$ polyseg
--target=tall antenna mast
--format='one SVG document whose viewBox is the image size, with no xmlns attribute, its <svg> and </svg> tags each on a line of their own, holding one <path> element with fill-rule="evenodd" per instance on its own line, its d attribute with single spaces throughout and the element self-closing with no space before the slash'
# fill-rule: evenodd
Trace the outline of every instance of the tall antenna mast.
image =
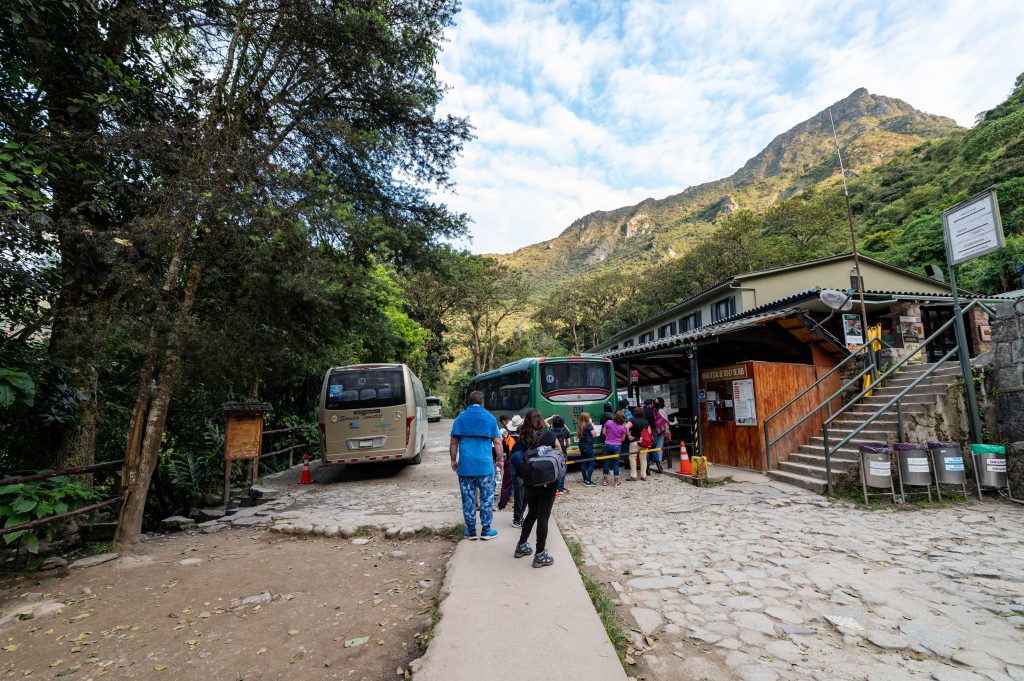
<svg viewBox="0 0 1024 681">
<path fill-rule="evenodd" d="M 865 286 L 861 271 L 851 207 L 844 165 L 833 119 L 830 106 L 828 111 L 832 133 L 838 156 L 842 177 L 846 209 L 850 234 L 852 250 L 862 321 L 862 337 L 867 340 L 868 322 L 864 294 Z"/>
</svg>

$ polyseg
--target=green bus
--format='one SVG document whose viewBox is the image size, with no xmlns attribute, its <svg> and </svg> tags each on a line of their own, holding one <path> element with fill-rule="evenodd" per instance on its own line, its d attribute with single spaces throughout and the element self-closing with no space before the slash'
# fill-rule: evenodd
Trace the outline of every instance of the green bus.
<svg viewBox="0 0 1024 681">
<path fill-rule="evenodd" d="M 584 411 L 589 412 L 593 421 L 598 424 L 606 402 L 613 402 L 616 396 L 614 370 L 610 359 L 605 358 L 574 356 L 575 357 L 528 358 L 507 364 L 498 369 L 480 374 L 473 378 L 468 387 L 468 392 L 479 390 L 485 395 L 485 406 L 494 416 L 522 414 L 529 408 L 537 408 L 545 419 L 557 413 L 562 415 L 574 439 L 578 417 Z"/>
</svg>

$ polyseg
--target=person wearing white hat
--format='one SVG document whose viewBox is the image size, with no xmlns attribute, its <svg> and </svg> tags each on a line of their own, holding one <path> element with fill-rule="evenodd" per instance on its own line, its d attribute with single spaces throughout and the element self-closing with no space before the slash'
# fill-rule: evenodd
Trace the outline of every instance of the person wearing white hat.
<svg viewBox="0 0 1024 681">
<path fill-rule="evenodd" d="M 513 415 L 510 420 L 507 416 L 501 416 L 504 421 L 502 425 L 504 450 L 506 455 L 503 477 L 503 482 L 499 497 L 498 510 L 504 510 L 510 499 L 516 499 L 516 474 L 511 463 L 510 453 L 519 439 L 518 431 L 523 422 L 523 418 L 518 415 Z M 519 507 L 513 503 L 514 519 L 522 519 L 522 514 L 516 515 L 515 509 Z"/>
</svg>

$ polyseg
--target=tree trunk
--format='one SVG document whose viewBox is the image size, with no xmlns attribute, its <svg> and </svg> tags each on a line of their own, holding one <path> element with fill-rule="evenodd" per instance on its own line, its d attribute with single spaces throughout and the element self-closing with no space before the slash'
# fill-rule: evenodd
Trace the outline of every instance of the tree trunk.
<svg viewBox="0 0 1024 681">
<path fill-rule="evenodd" d="M 149 399 L 148 390 L 149 378 L 143 381 L 148 371 L 150 376 L 156 374 L 157 384 L 147 415 L 138 421 L 142 423 L 141 432 L 130 432 L 122 478 L 123 497 L 115 540 L 120 551 L 128 553 L 138 552 L 148 488 L 158 461 L 162 437 L 172 396 L 181 373 L 182 363 L 181 350 L 182 340 L 191 325 L 191 312 L 195 302 L 205 262 L 200 260 L 189 270 L 180 304 L 172 326 L 167 334 L 158 374 L 153 367 L 144 367 L 139 386 L 146 386 L 136 396 L 136 403 L 133 408 L 133 419 L 146 413 L 146 403 Z M 151 352 L 154 356 L 159 352 L 156 347 L 148 349 L 147 358 Z M 159 338 L 151 335 L 151 342 L 159 342 Z"/>
</svg>

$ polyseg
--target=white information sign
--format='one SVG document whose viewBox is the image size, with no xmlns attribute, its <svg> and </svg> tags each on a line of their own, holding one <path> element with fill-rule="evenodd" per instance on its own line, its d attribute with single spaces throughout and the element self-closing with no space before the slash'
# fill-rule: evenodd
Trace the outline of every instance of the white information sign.
<svg viewBox="0 0 1024 681">
<path fill-rule="evenodd" d="M 887 461 L 869 461 L 869 475 L 876 476 L 887 477 L 891 476 L 891 464 Z"/>
<path fill-rule="evenodd" d="M 915 472 L 924 473 L 930 472 L 927 458 L 923 457 L 908 457 L 907 462 L 908 472 L 915 473 Z"/>
<path fill-rule="evenodd" d="M 753 379 L 742 379 L 733 381 L 732 385 L 734 408 L 734 417 L 736 425 L 751 426 L 756 426 L 757 422 Z"/>
<path fill-rule="evenodd" d="M 947 253 L 950 263 L 954 265 L 1000 250 L 1006 245 L 995 189 L 990 188 L 942 212 L 941 216 L 945 235 Z"/>
</svg>

